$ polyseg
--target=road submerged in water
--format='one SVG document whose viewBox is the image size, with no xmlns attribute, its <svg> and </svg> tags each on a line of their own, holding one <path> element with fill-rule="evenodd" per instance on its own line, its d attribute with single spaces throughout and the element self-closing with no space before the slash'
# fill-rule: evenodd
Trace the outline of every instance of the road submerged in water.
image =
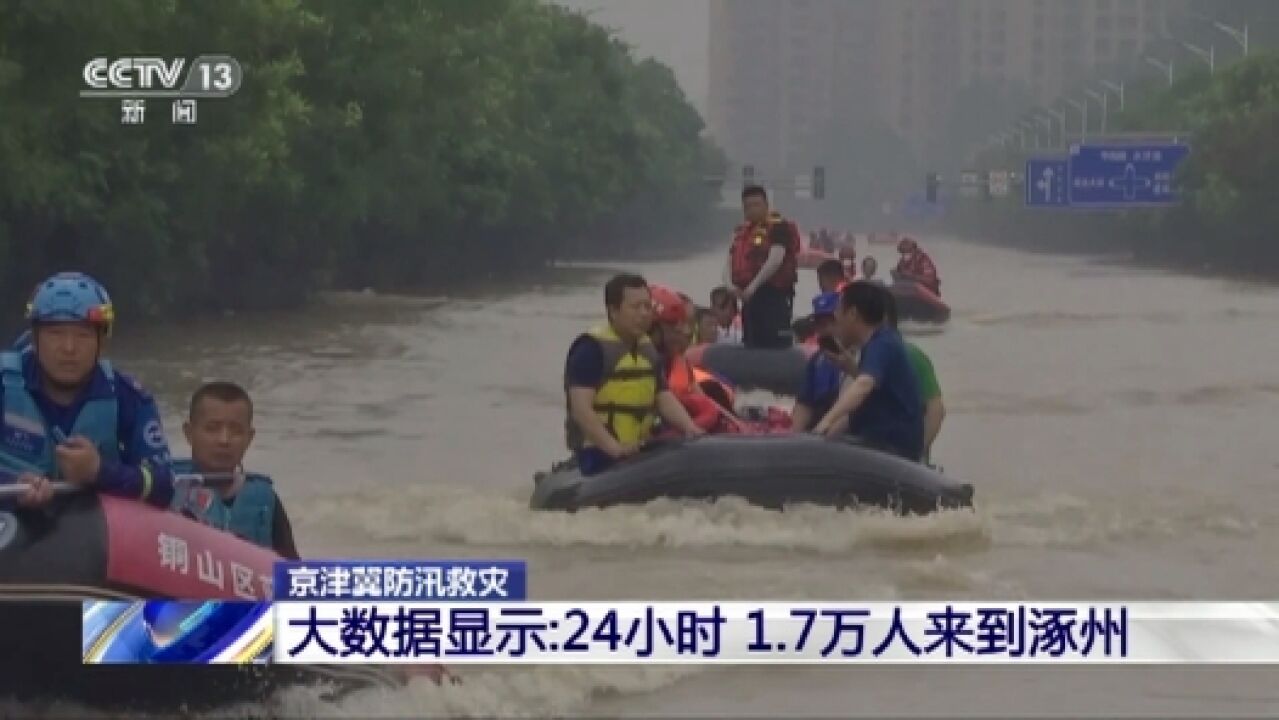
<svg viewBox="0 0 1279 720">
<path fill-rule="evenodd" d="M 924 243 L 937 261 L 954 317 L 946 328 L 912 333 L 936 364 L 949 414 L 934 453 L 948 473 L 976 484 L 978 509 L 912 519 L 801 508 L 781 515 L 729 500 L 711 505 L 670 501 L 570 515 L 527 510 L 533 473 L 563 456 L 561 371 L 567 342 L 601 317 L 603 281 L 612 269 L 573 268 L 554 273 L 543 285 L 484 296 L 429 299 L 339 294 L 304 312 L 231 318 L 138 332 L 125 319 L 115 361 L 153 390 L 164 406 L 169 437 L 179 453 L 185 399 L 201 380 L 221 377 L 246 383 L 256 399 L 258 436 L 249 464 L 274 475 L 293 520 L 303 554 L 312 556 L 527 557 L 533 598 L 553 600 L 660 599 L 1037 599 L 1265 599 L 1278 595 L 1274 558 L 1279 548 L 1279 458 L 1273 448 L 1275 408 L 1279 401 L 1279 294 L 1271 288 L 935 239 Z M 549 666 L 525 668 L 462 667 L 464 686 L 360 692 L 337 704 L 322 703 L 314 690 L 296 689 L 246 713 L 291 717 L 794 716 L 1274 716 L 1279 710 L 1272 670 L 1240 668 L 744 668 Z M 650 281 L 676 286 L 702 302 L 719 275 L 722 252 L 688 260 L 636 266 Z M 808 272 L 797 305 L 798 314 L 816 288 Z M 875 244 L 868 252 L 891 266 L 892 246 Z"/>
</svg>

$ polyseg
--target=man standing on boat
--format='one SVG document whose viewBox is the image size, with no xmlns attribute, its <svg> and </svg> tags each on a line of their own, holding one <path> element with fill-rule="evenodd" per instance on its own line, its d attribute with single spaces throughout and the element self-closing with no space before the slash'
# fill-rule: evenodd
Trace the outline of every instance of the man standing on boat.
<svg viewBox="0 0 1279 720">
<path fill-rule="evenodd" d="M 25 314 L 32 334 L 29 349 L 0 353 L 0 402 L 3 406 L 0 434 L 0 472 L 30 486 L 18 503 L 29 507 L 47 504 L 53 495 L 50 479 L 58 479 L 116 496 L 140 500 L 158 507 L 168 507 L 174 492 L 168 446 L 155 401 L 134 379 L 116 371 L 103 356 L 114 324 L 114 309 L 106 290 L 92 278 L 81 273 L 60 273 L 37 285 Z"/>
<path fill-rule="evenodd" d="M 567 442 L 584 476 L 598 473 L 617 461 L 636 453 L 649 438 L 658 414 L 672 427 L 688 436 L 704 434 L 667 386 L 662 359 L 648 336 L 653 320 L 652 298 L 647 282 L 639 275 L 621 274 L 610 279 L 603 290 L 608 324 L 579 336 L 571 346 L 567 357 L 564 382 L 568 414 L 566 421 Z"/>
<path fill-rule="evenodd" d="M 725 271 L 726 283 L 743 302 L 742 313 L 743 342 L 747 348 L 786 348 L 793 344 L 791 325 L 794 293 L 798 277 L 798 254 L 802 248 L 802 240 L 796 224 L 769 210 L 767 195 L 762 187 L 751 185 L 742 190 L 742 199 L 745 222 L 736 229 Z"/>
</svg>

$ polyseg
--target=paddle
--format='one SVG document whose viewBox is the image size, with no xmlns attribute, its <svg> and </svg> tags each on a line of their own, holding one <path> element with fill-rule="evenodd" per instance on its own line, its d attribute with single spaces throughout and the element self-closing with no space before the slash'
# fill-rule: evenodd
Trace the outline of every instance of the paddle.
<svg viewBox="0 0 1279 720">
<path fill-rule="evenodd" d="M 213 488 L 222 488 L 231 485 L 235 480 L 236 475 L 232 473 L 186 473 L 184 474 L 175 474 L 173 478 L 175 484 L 198 485 Z M 0 486 L 0 500 L 18 497 L 26 492 L 27 484 L 15 484 L 16 479 L 11 475 L 0 473 L 0 482 L 7 483 Z M 63 494 L 91 488 L 66 481 L 51 481 L 50 486 L 55 494 Z"/>
</svg>

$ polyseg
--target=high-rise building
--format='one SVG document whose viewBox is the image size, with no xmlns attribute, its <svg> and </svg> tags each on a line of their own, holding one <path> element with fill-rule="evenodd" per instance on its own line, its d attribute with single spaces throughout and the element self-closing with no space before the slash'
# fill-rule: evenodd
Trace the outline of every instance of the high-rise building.
<svg viewBox="0 0 1279 720">
<path fill-rule="evenodd" d="M 1144 46 L 1167 33 L 1169 16 L 1183 8 L 1185 0 L 711 0 L 708 117 L 711 130 L 733 159 L 775 172 L 799 169 L 811 162 L 813 141 L 827 128 L 859 113 L 874 113 L 925 158 L 945 141 L 953 103 L 963 88 L 981 83 L 1005 91 L 1015 88 L 1032 101 L 1048 102 L 1086 78 L 1137 60 Z"/>
<path fill-rule="evenodd" d="M 708 124 L 723 147 L 739 163 L 755 165 L 759 172 L 776 179 L 812 162 L 810 150 L 819 134 L 825 131 L 839 95 L 837 73 L 841 26 L 832 20 L 848 13 L 845 5 L 857 6 L 856 0 L 711 0 L 708 106 Z"/>
</svg>

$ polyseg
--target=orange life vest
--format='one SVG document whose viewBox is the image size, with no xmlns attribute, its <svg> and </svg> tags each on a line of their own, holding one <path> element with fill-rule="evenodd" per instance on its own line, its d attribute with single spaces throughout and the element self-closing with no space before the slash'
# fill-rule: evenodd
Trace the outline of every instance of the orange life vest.
<svg viewBox="0 0 1279 720">
<path fill-rule="evenodd" d="M 701 386 L 703 382 L 712 382 L 722 388 L 731 406 L 735 401 L 735 394 L 733 390 L 722 382 L 713 374 L 695 366 L 683 355 L 670 362 L 667 379 L 668 387 L 677 397 L 702 393 Z"/>
<path fill-rule="evenodd" d="M 798 279 L 798 254 L 802 248 L 802 240 L 797 225 L 775 213 L 771 213 L 763 225 L 745 223 L 737 227 L 730 252 L 732 281 L 735 286 L 745 288 L 754 280 L 766 262 L 771 246 L 768 236 L 776 225 L 782 224 L 788 233 L 783 264 L 766 283 L 787 291 L 793 290 Z"/>
</svg>

